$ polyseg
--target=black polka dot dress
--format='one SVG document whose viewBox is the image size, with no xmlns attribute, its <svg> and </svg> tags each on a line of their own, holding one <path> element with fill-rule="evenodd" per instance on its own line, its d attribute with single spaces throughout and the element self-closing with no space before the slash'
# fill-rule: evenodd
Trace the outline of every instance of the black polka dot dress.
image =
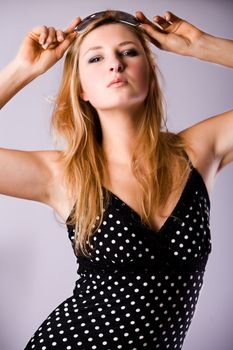
<svg viewBox="0 0 233 350">
<path fill-rule="evenodd" d="M 72 350 L 76 349 L 89 350 L 115 350 L 119 349 L 130 350 L 155 349 L 181 349 L 194 314 L 203 280 L 204 271 L 211 248 L 209 224 L 209 214 L 210 204 L 208 194 L 202 177 L 193 166 L 189 177 L 176 207 L 158 232 L 149 229 L 142 223 L 138 214 L 118 197 L 110 191 L 110 203 L 104 214 L 104 220 L 98 231 L 92 236 L 92 244 L 95 249 L 90 259 L 83 257 L 77 257 L 79 278 L 76 283 L 72 296 L 59 305 L 42 324 L 28 343 L 25 349 L 44 350 L 50 349 L 63 350 Z M 72 243 L 74 239 L 72 226 L 67 225 L 69 236 Z"/>
</svg>

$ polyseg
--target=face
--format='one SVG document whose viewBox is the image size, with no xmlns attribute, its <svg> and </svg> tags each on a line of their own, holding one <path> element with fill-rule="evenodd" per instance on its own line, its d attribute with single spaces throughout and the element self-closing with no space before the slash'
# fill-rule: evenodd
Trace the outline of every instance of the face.
<svg viewBox="0 0 233 350">
<path fill-rule="evenodd" d="M 118 24 L 111 24 L 103 25 L 95 29 L 84 38 L 80 48 L 79 63 L 79 73 L 82 89 L 82 93 L 81 97 L 92 104 L 98 112 L 105 110 L 122 109 L 132 109 L 143 104 L 148 93 L 149 79 L 149 67 L 143 47 L 136 35 L 129 30 L 126 25 Z"/>
</svg>

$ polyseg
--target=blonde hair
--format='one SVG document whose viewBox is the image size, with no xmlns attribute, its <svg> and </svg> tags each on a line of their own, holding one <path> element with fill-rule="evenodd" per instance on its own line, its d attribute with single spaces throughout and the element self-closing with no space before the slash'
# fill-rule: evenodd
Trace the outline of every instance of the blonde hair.
<svg viewBox="0 0 233 350">
<path fill-rule="evenodd" d="M 103 220 L 104 212 L 108 205 L 109 193 L 104 190 L 102 183 L 103 178 L 108 182 L 107 164 L 102 147 L 102 133 L 98 115 L 94 107 L 88 102 L 83 101 L 81 97 L 82 88 L 79 79 L 79 48 L 86 35 L 99 26 L 108 23 L 116 23 L 117 19 L 112 17 L 110 10 L 104 17 L 89 24 L 84 33 L 80 34 L 68 50 L 65 61 L 63 75 L 52 118 L 52 126 L 55 139 L 61 136 L 65 143 L 64 149 L 60 152 L 64 166 L 64 179 L 70 197 L 74 199 L 75 205 L 66 223 L 75 227 L 75 250 L 77 255 L 91 256 L 91 237 L 99 228 Z M 145 51 L 150 71 L 149 92 L 145 102 L 145 112 L 141 118 L 136 142 L 137 147 L 132 155 L 132 172 L 138 183 L 140 190 L 141 221 L 150 228 L 150 216 L 155 210 L 159 212 L 164 207 L 171 192 L 184 182 L 189 172 L 190 166 L 184 151 L 184 142 L 178 135 L 168 132 L 166 125 L 163 98 L 158 78 L 158 69 L 154 55 L 150 49 L 148 39 L 140 28 L 122 24 L 132 31 L 140 41 Z"/>
</svg>

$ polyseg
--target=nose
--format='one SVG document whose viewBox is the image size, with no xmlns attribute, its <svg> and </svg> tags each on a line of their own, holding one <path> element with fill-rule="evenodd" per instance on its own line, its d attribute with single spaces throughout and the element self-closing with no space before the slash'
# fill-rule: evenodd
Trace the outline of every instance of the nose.
<svg viewBox="0 0 233 350">
<path fill-rule="evenodd" d="M 115 72 L 122 72 L 124 70 L 124 66 L 122 62 L 119 60 L 113 60 L 115 61 L 111 62 L 110 67 L 110 71 Z"/>
</svg>

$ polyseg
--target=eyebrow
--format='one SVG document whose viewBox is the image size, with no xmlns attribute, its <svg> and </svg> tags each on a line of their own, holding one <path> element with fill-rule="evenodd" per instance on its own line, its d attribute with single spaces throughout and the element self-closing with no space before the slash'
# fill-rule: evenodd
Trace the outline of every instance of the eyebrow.
<svg viewBox="0 0 233 350">
<path fill-rule="evenodd" d="M 136 42 L 130 41 L 123 41 L 125 42 L 121 42 L 121 43 L 117 45 L 120 47 L 125 46 L 131 44 L 137 45 L 136 44 Z M 83 56 L 85 55 L 90 51 L 101 49 L 104 47 L 102 46 L 96 46 L 89 48 L 83 55 Z"/>
</svg>

